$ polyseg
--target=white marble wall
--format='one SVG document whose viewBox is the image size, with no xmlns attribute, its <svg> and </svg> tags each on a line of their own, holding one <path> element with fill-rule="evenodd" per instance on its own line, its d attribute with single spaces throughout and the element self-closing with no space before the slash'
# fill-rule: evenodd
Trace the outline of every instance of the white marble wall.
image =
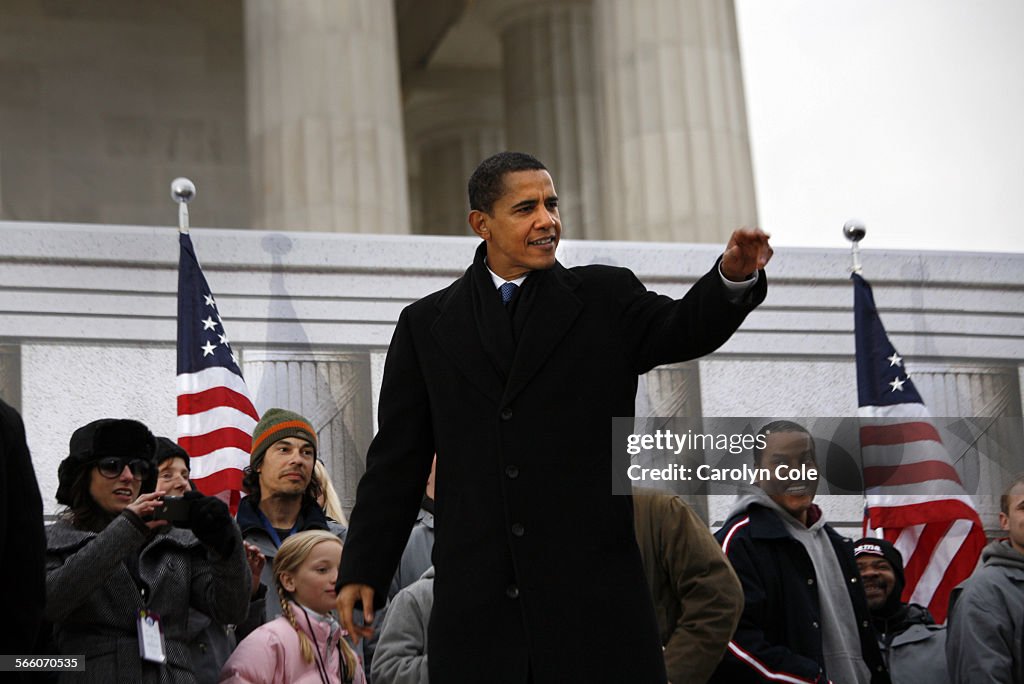
<svg viewBox="0 0 1024 684">
<path fill-rule="evenodd" d="M 134 418 L 145 423 L 157 434 L 175 437 L 176 395 L 173 380 L 175 373 L 176 355 L 173 343 L 145 346 L 109 340 L 105 342 L 44 341 L 28 342 L 22 344 L 23 397 L 21 409 L 26 428 L 27 439 L 47 512 L 53 512 L 55 505 L 53 498 L 57 488 L 57 465 L 68 453 L 68 441 L 74 429 L 99 418 L 112 417 Z"/>
</svg>

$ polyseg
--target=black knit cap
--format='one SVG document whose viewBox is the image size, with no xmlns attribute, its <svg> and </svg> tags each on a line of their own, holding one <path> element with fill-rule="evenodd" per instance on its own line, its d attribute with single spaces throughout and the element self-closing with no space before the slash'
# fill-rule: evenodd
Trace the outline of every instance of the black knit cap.
<svg viewBox="0 0 1024 684">
<path fill-rule="evenodd" d="M 150 430 L 143 423 L 129 419 L 115 419 L 107 418 L 94 421 L 77 429 L 71 436 L 69 444 L 69 454 L 61 463 L 58 470 L 58 487 L 56 498 L 61 505 L 72 506 L 72 487 L 82 470 L 107 457 L 118 457 L 128 460 L 147 460 L 152 466 L 150 474 L 142 483 L 142 491 L 153 491 L 156 480 L 156 441 Z"/>
<path fill-rule="evenodd" d="M 169 459 L 178 458 L 184 461 L 186 468 L 190 470 L 190 457 L 183 447 L 182 447 L 168 437 L 158 436 L 156 439 L 156 461 L 157 467 Z"/>
<path fill-rule="evenodd" d="M 886 603 L 886 608 L 893 608 L 902 602 L 901 596 L 905 585 L 904 566 L 901 552 L 890 542 L 880 538 L 863 538 L 854 543 L 854 557 L 871 556 L 885 558 L 893 568 L 895 579 L 895 585 Z"/>
</svg>

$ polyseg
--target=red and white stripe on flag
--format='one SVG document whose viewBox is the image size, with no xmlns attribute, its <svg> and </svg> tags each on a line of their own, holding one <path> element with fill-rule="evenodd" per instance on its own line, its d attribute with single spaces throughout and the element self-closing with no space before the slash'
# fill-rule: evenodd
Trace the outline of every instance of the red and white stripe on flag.
<svg viewBox="0 0 1024 684">
<path fill-rule="evenodd" d="M 924 404 L 912 402 L 887 406 L 863 406 L 859 408 L 861 448 L 870 527 L 882 529 L 884 537 L 895 545 L 904 558 L 906 584 L 902 600 L 926 606 L 938 623 L 945 622 L 950 591 L 973 572 L 986 540 L 980 520 L 971 498 L 965 490 Z"/>
<path fill-rule="evenodd" d="M 242 487 L 243 469 L 248 466 L 253 432 L 259 417 L 249 395 L 245 382 L 241 377 L 224 367 L 215 366 L 192 373 L 184 373 L 177 376 L 177 424 L 178 442 L 191 456 L 191 477 L 200 491 L 210 495 L 217 495 L 230 505 L 232 512 L 236 511 Z"/>
</svg>

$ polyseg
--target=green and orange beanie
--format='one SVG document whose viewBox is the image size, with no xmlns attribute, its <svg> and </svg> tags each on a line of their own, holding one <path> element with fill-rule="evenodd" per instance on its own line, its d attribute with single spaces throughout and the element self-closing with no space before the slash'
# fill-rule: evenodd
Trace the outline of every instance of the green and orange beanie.
<svg viewBox="0 0 1024 684">
<path fill-rule="evenodd" d="M 304 417 L 294 412 L 279 408 L 271 408 L 265 412 L 253 431 L 250 461 L 250 467 L 254 471 L 259 467 L 269 446 L 282 439 L 289 437 L 296 437 L 308 441 L 314 447 L 314 452 L 318 451 L 317 435 L 311 423 Z"/>
</svg>

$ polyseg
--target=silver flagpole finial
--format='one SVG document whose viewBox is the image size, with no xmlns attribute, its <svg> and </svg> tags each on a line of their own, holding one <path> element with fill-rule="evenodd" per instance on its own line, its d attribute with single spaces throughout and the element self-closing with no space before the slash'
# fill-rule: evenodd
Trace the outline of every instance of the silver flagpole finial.
<svg viewBox="0 0 1024 684">
<path fill-rule="evenodd" d="M 847 240 L 851 241 L 852 257 L 852 263 L 851 272 L 860 274 L 862 270 L 859 254 L 859 242 L 866 236 L 866 229 L 863 222 L 858 219 L 850 219 L 843 225 L 843 233 Z"/>
<path fill-rule="evenodd" d="M 172 181 L 170 190 L 172 199 L 179 204 L 179 232 L 186 234 L 189 232 L 189 216 L 187 204 L 195 197 L 196 189 L 194 183 L 187 178 L 179 177 Z"/>
</svg>

